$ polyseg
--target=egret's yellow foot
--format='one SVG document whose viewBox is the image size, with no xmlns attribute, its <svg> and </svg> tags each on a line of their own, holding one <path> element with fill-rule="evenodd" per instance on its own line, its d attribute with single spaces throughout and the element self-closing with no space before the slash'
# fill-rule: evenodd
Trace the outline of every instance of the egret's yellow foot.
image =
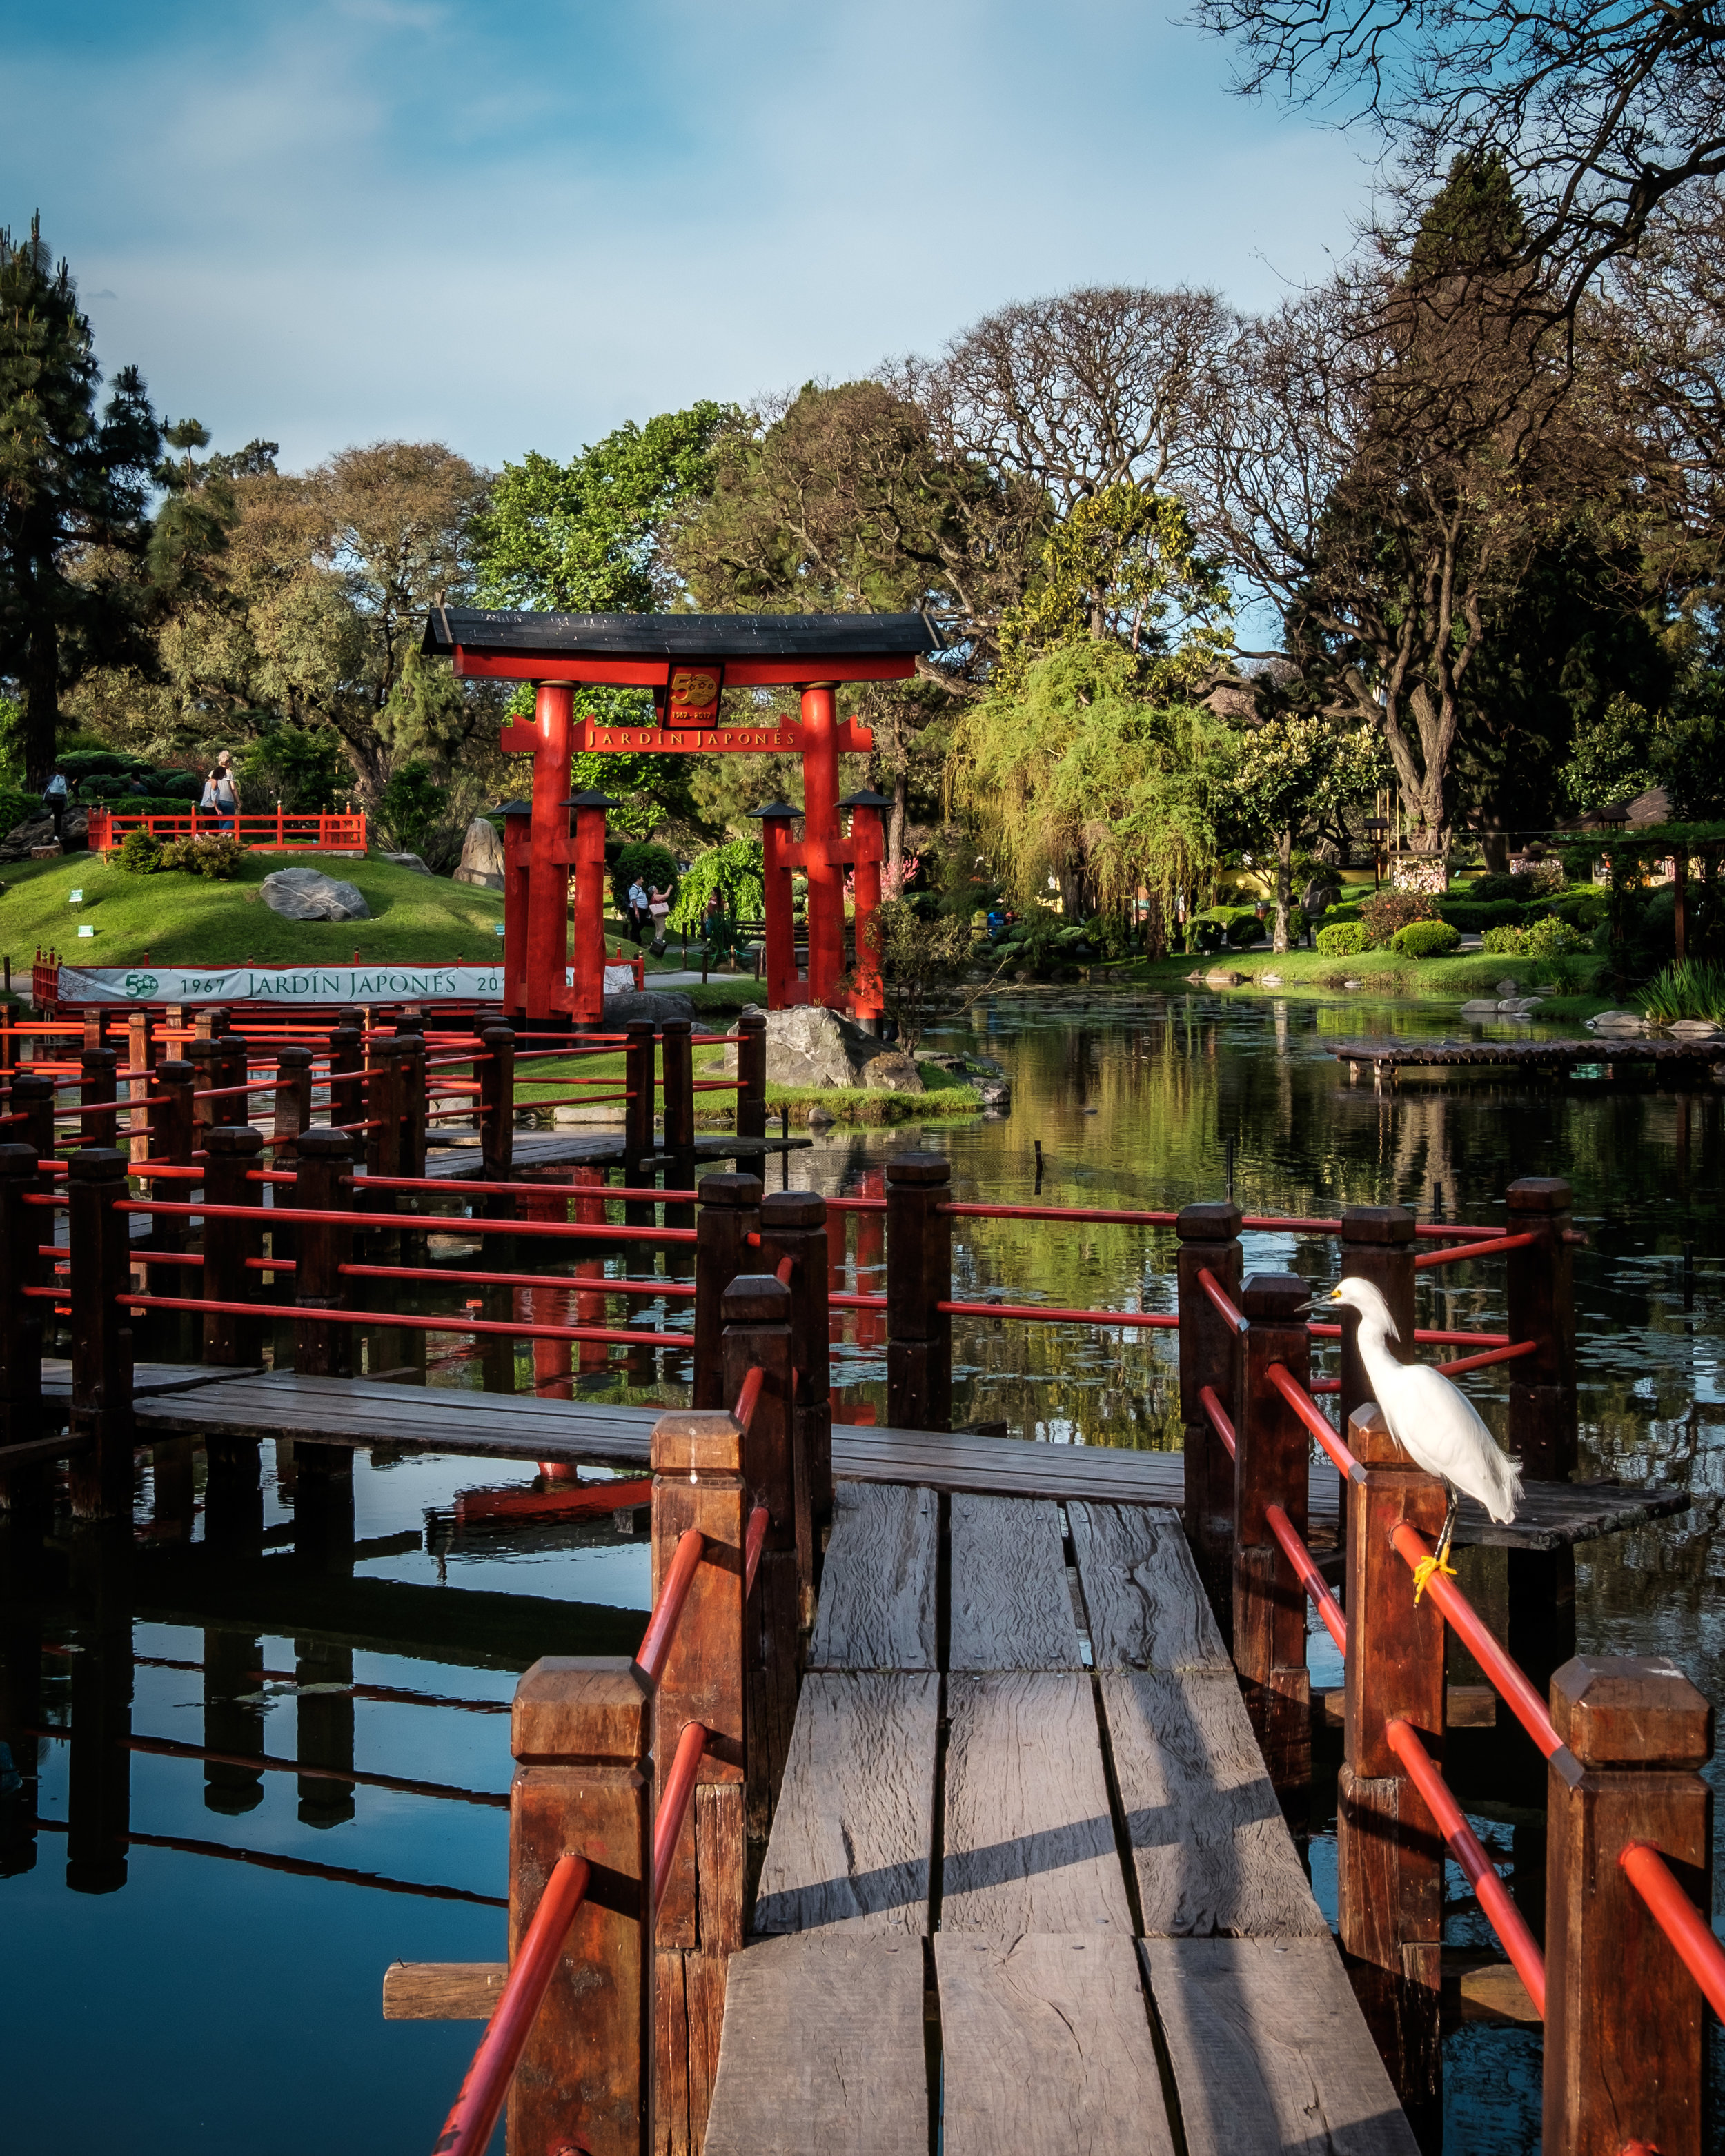
<svg viewBox="0 0 1725 2156">
<path fill-rule="evenodd" d="M 1423 1558 L 1414 1568 L 1414 1599 L 1417 1605 L 1433 1573 L 1440 1572 L 1451 1578 L 1458 1576 L 1455 1568 L 1447 1563 L 1447 1550 Z"/>
</svg>

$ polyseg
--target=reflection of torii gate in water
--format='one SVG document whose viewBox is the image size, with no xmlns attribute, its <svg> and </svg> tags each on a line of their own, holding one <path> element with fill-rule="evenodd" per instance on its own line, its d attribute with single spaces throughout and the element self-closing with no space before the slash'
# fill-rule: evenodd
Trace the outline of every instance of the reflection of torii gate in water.
<svg viewBox="0 0 1725 2156">
<path fill-rule="evenodd" d="M 938 640 L 921 614 L 748 615 L 560 614 L 438 607 L 428 617 L 423 651 L 451 657 L 458 676 L 536 683 L 535 717 L 505 728 L 503 749 L 534 754 L 531 815 L 506 818 L 505 1012 L 530 1023 L 597 1023 L 603 1006 L 604 794 L 568 794 L 572 757 L 579 752 L 802 752 L 804 778 L 803 810 L 774 803 L 762 810 L 767 965 L 769 1009 L 807 1003 L 846 1008 L 867 1023 L 882 1009 L 861 930 L 878 900 L 884 837 L 878 795 L 838 799 L 838 756 L 871 747 L 871 731 L 836 716 L 839 683 L 907 678 Z M 649 688 L 656 706 L 653 726 L 612 726 L 573 715 L 577 684 Z M 723 688 L 785 686 L 800 690 L 800 721 L 721 727 L 718 710 Z M 791 872 L 800 866 L 807 877 L 808 974 L 795 968 Z M 855 870 L 858 985 L 845 990 L 845 882 L 846 867 Z M 573 950 L 568 935 L 567 888 L 572 873 L 575 886 Z M 799 843 L 788 828 L 799 813 L 805 826 Z M 840 831 L 840 810 L 852 810 L 849 836 Z"/>
</svg>

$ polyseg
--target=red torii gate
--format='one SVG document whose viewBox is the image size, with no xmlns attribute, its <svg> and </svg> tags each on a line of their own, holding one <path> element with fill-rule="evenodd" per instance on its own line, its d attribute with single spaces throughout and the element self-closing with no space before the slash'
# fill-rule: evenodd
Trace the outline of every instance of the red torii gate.
<svg viewBox="0 0 1725 2156">
<path fill-rule="evenodd" d="M 428 617 L 422 651 L 450 657 L 458 676 L 536 683 L 535 717 L 505 728 L 502 748 L 534 755 L 531 803 L 511 803 L 506 813 L 505 1011 L 531 1023 L 595 1024 L 602 1015 L 603 888 L 606 795 L 568 793 L 572 759 L 577 752 L 802 753 L 804 808 L 774 803 L 762 809 L 768 1008 L 808 1003 L 845 1008 L 867 1023 L 882 1009 L 862 930 L 879 897 L 884 834 L 879 795 L 837 796 L 839 755 L 871 748 L 872 731 L 836 716 L 836 687 L 843 682 L 906 679 L 940 641 L 922 614 L 735 615 L 568 614 L 437 606 Z M 656 724 L 614 727 L 573 715 L 579 684 L 644 687 L 653 691 Z M 721 726 L 717 722 L 723 688 L 789 685 L 800 690 L 800 721 Z M 806 874 L 809 960 L 806 976 L 795 968 L 791 870 Z M 845 991 L 844 875 L 854 869 L 858 985 Z M 575 883 L 575 947 L 570 951 L 567 893 L 571 875 Z M 793 841 L 789 823 L 801 813 L 804 835 Z M 839 829 L 842 808 L 852 814 L 848 837 Z"/>
</svg>

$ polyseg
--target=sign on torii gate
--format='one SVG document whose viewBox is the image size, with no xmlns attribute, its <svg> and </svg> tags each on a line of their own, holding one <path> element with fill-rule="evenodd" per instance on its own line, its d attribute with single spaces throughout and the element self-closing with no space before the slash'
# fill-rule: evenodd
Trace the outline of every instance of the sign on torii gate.
<svg viewBox="0 0 1725 2156">
<path fill-rule="evenodd" d="M 793 842 L 788 827 L 798 811 L 772 803 L 763 823 L 768 1008 L 808 1003 L 845 1008 L 868 1021 L 882 1008 L 862 930 L 877 898 L 884 837 L 879 796 L 838 797 L 838 756 L 872 747 L 871 730 L 837 718 L 835 690 L 841 682 L 906 679 L 940 641 L 922 614 L 654 615 L 529 613 L 438 605 L 429 613 L 421 649 L 451 658 L 458 676 L 536 683 L 535 716 L 505 728 L 502 748 L 534 755 L 531 804 L 511 803 L 506 815 L 505 1012 L 531 1022 L 597 1023 L 603 1007 L 603 856 L 607 796 L 568 793 L 575 753 L 801 753 L 804 772 L 803 838 Z M 653 692 L 657 724 L 616 727 L 574 716 L 575 687 L 579 684 L 645 687 Z M 721 726 L 717 722 L 723 688 L 789 685 L 800 690 L 799 721 Z M 790 871 L 796 866 L 807 877 L 808 973 L 795 969 Z M 856 987 L 845 991 L 844 880 L 846 867 L 855 870 Z M 572 872 L 575 881 L 575 947 L 569 947 L 567 891 Z M 852 811 L 849 835 L 839 829 L 840 808 Z"/>
</svg>

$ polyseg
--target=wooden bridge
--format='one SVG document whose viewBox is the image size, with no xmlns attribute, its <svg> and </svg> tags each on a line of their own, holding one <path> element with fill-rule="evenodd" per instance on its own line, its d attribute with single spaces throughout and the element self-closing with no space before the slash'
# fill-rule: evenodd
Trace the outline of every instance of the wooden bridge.
<svg viewBox="0 0 1725 2156">
<path fill-rule="evenodd" d="M 479 2156 L 506 2101 L 513 2154 L 918 2149 L 1407 2150 L 1439 2087 L 1442 1866 L 1461 1862 L 1545 2032 L 1547 2147 L 1702 2156 L 1703 1998 L 1725 2003 L 1725 1958 L 1707 1928 L 1708 1707 L 1672 1667 L 1574 1658 L 1574 1544 L 1685 1503 L 1678 1493 L 1579 1485 L 1568 1188 L 1531 1178 L 1511 1187 L 1507 1226 L 1417 1223 L 1400 1208 L 1350 1208 L 1335 1220 L 1245 1218 L 1232 1204 L 1115 1214 L 959 1202 L 938 1155 L 901 1155 L 876 1197 L 767 1192 L 747 1173 L 692 1178 L 686 1030 L 632 1034 L 621 1188 L 587 1163 L 515 1161 L 511 1037 L 429 1038 L 411 1029 L 352 1045 L 210 1040 L 192 1060 L 125 1067 L 143 1091 L 121 1152 L 115 1051 L 89 1044 L 70 1071 L 16 1070 L 7 1111 L 32 1142 L 0 1146 L 0 1497 L 25 1506 L 63 1460 L 74 1512 L 124 1516 L 138 1445 L 171 1437 L 292 1440 L 306 1491 L 365 1445 L 650 1468 L 655 1609 L 630 1657 L 536 1660 L 513 1710 L 509 1964 L 392 1969 L 386 2011 L 490 2017 L 439 2156 Z M 1510 1530 L 1465 1518 L 1461 1538 L 1508 1543 L 1514 1577 L 1502 1638 L 1441 1576 L 1416 1606 L 1410 1577 L 1442 1513 L 1442 1491 L 1399 1455 L 1371 1407 L 1351 1335 L 1300 1318 L 1307 1282 L 1243 1269 L 1243 1229 L 1335 1238 L 1341 1270 L 1376 1280 L 1409 1338 L 1460 1373 L 1506 1364 L 1510 1441 L 1529 1474 L 1529 1505 Z M 1166 1455 L 1037 1445 L 951 1429 L 952 1323 L 968 1315 L 1177 1334 L 1184 1450 Z M 1542 1952 L 1441 1779 L 1452 1635 L 1546 1758 L 1552 1870 Z M 962 1300 L 953 1293 L 953 1234 L 996 1213 L 1173 1235 L 1171 1308 L 1089 1311 Z M 1312 1771 L 1307 1600 L 1346 1657 L 1338 1953 L 1288 1830 Z M 536 1342 L 550 1389 L 565 1391 L 575 1353 L 689 1353 L 694 1403 L 672 1414 L 514 1394 L 513 1341 Z M 477 1337 L 487 1392 L 354 1377 L 354 1342 L 437 1332 Z M 1418 1270 L 1486 1262 L 1507 1266 L 1507 1333 L 1416 1330 Z M 828 1346 L 847 1321 L 887 1349 L 889 1424 L 833 1427 Z M 451 1170 L 424 1142 L 430 1104 L 465 1086 L 480 1142 Z M 850 1224 L 885 1260 L 884 1295 L 834 1285 Z M 605 1323 L 611 1296 L 688 1304 L 693 1326 Z M 480 1316 L 396 1307 L 428 1282 L 475 1288 Z M 479 1255 L 429 1267 L 403 1245 L 454 1229 Z M 70 1363 L 44 1360 L 41 1314 L 70 1315 Z M 553 1323 L 534 1298 L 550 1287 L 593 1322 Z M 762 1105 L 745 1033 L 738 1124 Z M 270 1136 L 235 1121 L 260 1091 L 276 1106 Z M 627 1278 L 591 1270 L 607 1249 L 627 1254 Z"/>
</svg>

